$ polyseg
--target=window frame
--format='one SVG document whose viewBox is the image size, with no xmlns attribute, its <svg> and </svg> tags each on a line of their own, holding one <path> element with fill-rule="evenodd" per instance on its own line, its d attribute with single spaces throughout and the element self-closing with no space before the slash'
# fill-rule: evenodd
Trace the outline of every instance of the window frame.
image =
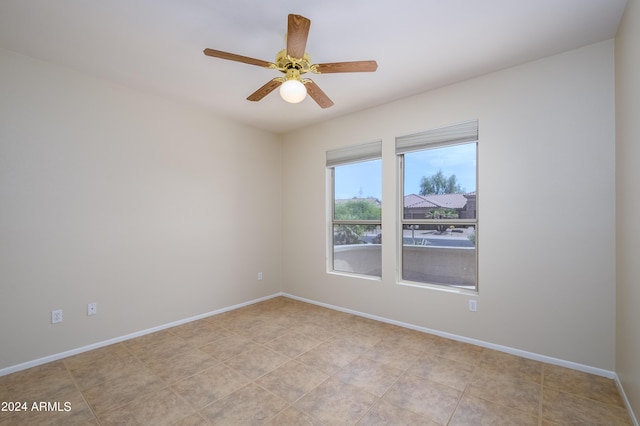
<svg viewBox="0 0 640 426">
<path fill-rule="evenodd" d="M 471 121 L 402 137 L 396 138 L 396 157 L 398 174 L 397 181 L 398 202 L 397 215 L 397 266 L 396 270 L 397 280 L 399 284 L 477 295 L 480 287 L 478 269 L 479 247 L 478 243 L 479 225 L 478 191 L 479 187 L 479 145 L 478 120 Z M 405 154 L 459 145 L 475 144 L 475 171 L 476 185 L 475 192 L 476 198 L 475 219 L 427 219 L 405 218 L 405 208 L 404 204 L 405 192 Z M 404 277 L 404 228 L 409 225 L 450 225 L 473 226 L 475 230 L 475 244 L 474 263 L 475 273 L 475 287 L 461 285 L 415 281 Z M 409 141 L 403 147 L 401 140 Z"/>
<path fill-rule="evenodd" d="M 382 280 L 382 272 L 379 276 L 363 273 L 344 271 L 335 269 L 335 250 L 334 227 L 337 225 L 351 225 L 376 226 L 382 229 L 382 208 L 380 218 L 375 220 L 347 220 L 335 218 L 336 197 L 335 186 L 335 168 L 342 166 L 376 160 L 380 161 L 382 166 L 382 140 L 363 144 L 353 145 L 327 151 L 327 161 L 326 166 L 328 178 L 327 179 L 328 189 L 327 194 L 329 199 L 327 205 L 327 273 L 352 276 L 365 279 L 378 280 Z M 380 268 L 382 268 L 382 261 L 380 258 Z"/>
</svg>

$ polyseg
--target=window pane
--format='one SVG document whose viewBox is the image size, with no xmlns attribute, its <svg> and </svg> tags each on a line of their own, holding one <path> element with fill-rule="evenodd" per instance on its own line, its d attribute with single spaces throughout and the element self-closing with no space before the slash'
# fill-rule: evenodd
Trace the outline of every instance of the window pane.
<svg viewBox="0 0 640 426">
<path fill-rule="evenodd" d="M 335 271 L 381 277 L 381 187 L 381 159 L 370 160 L 333 166 L 333 219 L 331 227 L 331 234 L 333 254 L 331 269 Z M 348 221 L 351 223 L 344 223 L 340 221 Z"/>
<path fill-rule="evenodd" d="M 403 184 L 402 267 L 402 279 L 420 283 L 442 285 L 477 290 L 477 254 L 476 245 L 477 213 L 476 208 L 477 142 L 440 146 L 432 148 L 403 153 Z"/>
<path fill-rule="evenodd" d="M 381 277 L 381 240 L 382 238 L 380 225 L 333 225 L 333 270 L 341 272 L 346 272 L 376 276 Z"/>
<path fill-rule="evenodd" d="M 476 289 L 476 237 L 475 226 L 444 224 L 427 224 L 408 224 L 403 226 L 402 265 L 402 279 L 424 283 L 437 284 Z"/>
<path fill-rule="evenodd" d="M 381 159 L 338 166 L 334 167 L 334 219 L 339 220 L 381 220 Z"/>
<path fill-rule="evenodd" d="M 476 219 L 476 142 L 459 145 L 447 146 L 426 150 L 404 153 L 404 219 Z"/>
<path fill-rule="evenodd" d="M 333 225 L 333 238 L 334 246 L 344 245 L 367 244 L 381 244 L 381 225 Z"/>
</svg>

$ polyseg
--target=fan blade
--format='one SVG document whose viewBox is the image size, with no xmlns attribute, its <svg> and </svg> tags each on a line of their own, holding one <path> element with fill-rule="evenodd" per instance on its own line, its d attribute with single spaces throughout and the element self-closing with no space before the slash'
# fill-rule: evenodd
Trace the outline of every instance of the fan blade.
<svg viewBox="0 0 640 426">
<path fill-rule="evenodd" d="M 321 108 L 326 108 L 330 107 L 334 105 L 333 101 L 322 91 L 316 83 L 309 79 L 305 84 L 306 89 L 308 94 L 312 97 Z"/>
<path fill-rule="evenodd" d="M 271 63 L 266 61 L 235 54 L 212 49 L 208 48 L 204 50 L 204 54 L 208 56 L 229 60 L 268 68 L 270 67 Z"/>
<path fill-rule="evenodd" d="M 310 20 L 302 16 L 293 14 L 288 14 L 288 21 L 287 44 L 286 49 L 287 53 L 291 58 L 302 59 L 305 53 L 306 46 L 310 25 Z"/>
<path fill-rule="evenodd" d="M 279 87 L 282 83 L 279 78 L 275 78 L 264 85 L 248 97 L 247 96 L 247 100 L 252 101 L 259 101 L 274 90 Z"/>
<path fill-rule="evenodd" d="M 358 72 L 373 72 L 377 70 L 378 64 L 373 60 L 368 61 L 364 61 L 342 62 L 319 64 L 315 65 L 315 69 L 316 69 L 318 73 L 335 73 Z"/>
</svg>

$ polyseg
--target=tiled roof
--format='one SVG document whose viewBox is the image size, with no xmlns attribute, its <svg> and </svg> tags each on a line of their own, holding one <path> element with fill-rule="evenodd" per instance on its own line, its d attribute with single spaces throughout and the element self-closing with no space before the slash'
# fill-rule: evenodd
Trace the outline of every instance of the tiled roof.
<svg viewBox="0 0 640 426">
<path fill-rule="evenodd" d="M 428 200 L 423 196 L 415 194 L 411 194 L 404 197 L 404 208 L 430 208 L 437 207 L 437 205 L 433 203 Z"/>
</svg>

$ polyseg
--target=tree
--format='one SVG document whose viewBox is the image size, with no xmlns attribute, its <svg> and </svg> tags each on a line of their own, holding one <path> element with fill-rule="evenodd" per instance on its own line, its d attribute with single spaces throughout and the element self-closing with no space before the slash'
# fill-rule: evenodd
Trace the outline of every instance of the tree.
<svg viewBox="0 0 640 426">
<path fill-rule="evenodd" d="M 334 229 L 334 245 L 342 245 L 361 244 L 365 242 L 362 239 L 364 231 L 360 225 L 337 225 Z"/>
<path fill-rule="evenodd" d="M 346 202 L 335 204 L 335 220 L 379 220 L 381 217 L 381 208 L 365 200 L 359 199 L 354 199 Z"/>
<path fill-rule="evenodd" d="M 458 193 L 462 192 L 461 186 L 457 183 L 457 179 L 455 174 L 450 175 L 447 179 L 444 175 L 441 169 L 437 173 L 429 177 L 424 177 L 423 175 L 420 185 L 420 195 L 432 195 L 445 194 Z"/>
<path fill-rule="evenodd" d="M 441 169 L 437 173 L 427 178 L 423 176 L 420 185 L 420 195 L 433 195 L 459 193 L 463 191 L 458 183 L 455 173 L 446 178 Z M 432 209 L 428 214 L 430 219 L 449 219 L 459 217 L 456 211 L 452 209 L 441 208 L 439 209 Z M 441 233 L 445 232 L 447 228 L 447 224 L 437 224 L 435 227 L 437 231 Z"/>
<path fill-rule="evenodd" d="M 334 208 L 335 212 L 335 220 L 351 220 L 355 221 L 362 220 L 379 220 L 381 217 L 381 208 L 368 201 L 360 199 L 355 199 L 345 202 L 336 204 Z M 334 244 L 339 245 L 364 243 L 362 238 L 367 227 L 366 225 L 338 225 L 334 230 Z"/>
</svg>

